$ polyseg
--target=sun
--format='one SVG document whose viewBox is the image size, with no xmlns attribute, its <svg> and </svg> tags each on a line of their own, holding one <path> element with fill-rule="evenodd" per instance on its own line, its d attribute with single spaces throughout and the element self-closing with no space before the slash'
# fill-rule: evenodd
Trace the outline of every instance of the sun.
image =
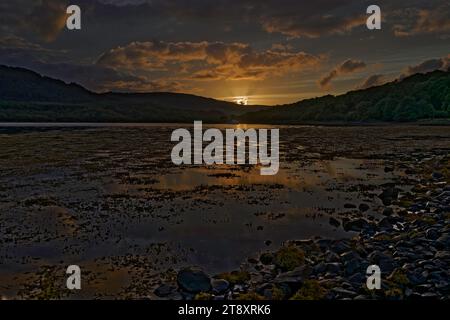
<svg viewBox="0 0 450 320">
<path fill-rule="evenodd" d="M 239 96 L 241 97 L 235 97 L 234 100 L 235 103 L 241 105 L 248 105 L 248 97 L 244 96 Z"/>
</svg>

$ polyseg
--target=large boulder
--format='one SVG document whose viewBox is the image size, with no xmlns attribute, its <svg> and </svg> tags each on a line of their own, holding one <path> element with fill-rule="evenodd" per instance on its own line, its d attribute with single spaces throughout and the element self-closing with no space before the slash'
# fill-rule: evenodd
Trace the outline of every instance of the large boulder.
<svg viewBox="0 0 450 320">
<path fill-rule="evenodd" d="M 206 292 L 210 291 L 211 287 L 211 280 L 209 276 L 203 272 L 200 268 L 194 267 L 189 267 L 179 271 L 177 277 L 177 282 L 180 288 L 185 291 L 192 293 Z"/>
<path fill-rule="evenodd" d="M 360 232 L 366 229 L 370 228 L 370 224 L 367 220 L 360 218 L 352 220 L 349 221 L 346 221 L 343 225 L 345 231 L 353 231 Z"/>
</svg>

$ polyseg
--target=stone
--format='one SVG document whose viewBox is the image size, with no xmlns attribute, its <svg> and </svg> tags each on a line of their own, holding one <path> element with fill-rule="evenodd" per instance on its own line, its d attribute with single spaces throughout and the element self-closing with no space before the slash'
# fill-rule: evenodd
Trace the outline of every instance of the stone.
<svg viewBox="0 0 450 320">
<path fill-rule="evenodd" d="M 450 260 L 450 252 L 448 251 L 440 251 L 436 252 L 436 253 L 434 257 L 435 259 L 444 260 Z"/>
<path fill-rule="evenodd" d="M 342 264 L 337 262 L 332 262 L 334 263 L 326 263 L 326 269 L 327 273 L 334 274 L 339 274 L 339 273 L 341 270 Z"/>
<path fill-rule="evenodd" d="M 370 223 L 367 220 L 360 218 L 352 220 L 351 220 L 343 224 L 344 230 L 347 231 L 354 231 L 359 232 L 370 227 Z"/>
<path fill-rule="evenodd" d="M 438 172 L 434 172 L 431 174 L 431 178 L 434 180 L 440 180 L 444 178 L 444 175 L 442 173 Z"/>
<path fill-rule="evenodd" d="M 450 247 L 450 237 L 449 233 L 446 233 L 442 235 L 437 239 L 436 238 L 435 245 L 436 247 L 441 249 L 448 248 Z"/>
<path fill-rule="evenodd" d="M 413 286 L 416 286 L 422 284 L 426 282 L 426 278 L 423 277 L 420 271 L 415 271 L 411 273 L 406 274 L 410 282 Z"/>
<path fill-rule="evenodd" d="M 395 267 L 395 260 L 390 256 L 384 253 L 377 250 L 368 255 L 368 259 L 371 264 L 375 264 L 378 265 L 383 272 L 391 272 Z"/>
<path fill-rule="evenodd" d="M 349 251 L 340 255 L 341 259 L 344 261 L 348 261 L 356 259 L 360 260 L 360 256 L 357 252 L 353 251 Z"/>
<path fill-rule="evenodd" d="M 260 262 L 264 265 L 268 265 L 272 263 L 273 259 L 273 254 L 271 253 L 265 253 L 261 254 L 260 258 Z"/>
<path fill-rule="evenodd" d="M 340 260 L 340 256 L 337 254 L 331 251 L 327 251 L 324 257 L 326 262 L 339 262 Z"/>
<path fill-rule="evenodd" d="M 326 267 L 325 263 L 322 262 L 317 264 L 313 267 L 312 273 L 316 275 L 318 275 L 324 273 L 326 271 Z"/>
<path fill-rule="evenodd" d="M 392 201 L 397 199 L 399 191 L 398 189 L 397 189 L 393 186 L 387 186 L 378 197 L 380 198 L 385 206 L 387 206 L 391 205 Z"/>
<path fill-rule="evenodd" d="M 302 267 L 298 267 L 291 271 L 285 272 L 280 274 L 274 279 L 274 283 L 281 284 L 290 285 L 288 286 L 293 287 L 300 286 L 306 278 L 310 275 L 312 270 L 311 267 L 307 266 L 300 266 Z"/>
<path fill-rule="evenodd" d="M 349 275 L 353 274 L 359 270 L 360 270 L 360 261 L 354 259 L 349 261 L 344 264 L 345 272 L 348 276 Z"/>
<path fill-rule="evenodd" d="M 329 221 L 330 225 L 331 225 L 337 228 L 338 227 L 340 226 L 340 221 L 339 221 L 333 217 L 330 217 Z"/>
<path fill-rule="evenodd" d="M 189 267 L 182 270 L 178 272 L 177 278 L 177 282 L 180 288 L 185 291 L 191 293 L 208 292 L 211 288 L 211 278 L 200 269 L 195 267 Z"/>
<path fill-rule="evenodd" d="M 335 288 L 331 289 L 332 292 L 336 294 L 338 298 L 352 297 L 356 296 L 356 292 L 349 290 L 343 289 L 345 288 L 337 287 L 339 288 Z"/>
<path fill-rule="evenodd" d="M 368 211 L 370 209 L 369 205 L 365 204 L 366 203 L 361 203 L 358 208 L 360 210 L 358 211 L 364 212 Z"/>
<path fill-rule="evenodd" d="M 440 234 L 440 233 L 437 229 L 431 228 L 427 230 L 426 231 L 426 238 L 430 240 L 435 240 L 439 238 Z"/>
<path fill-rule="evenodd" d="M 383 218 L 377 225 L 379 229 L 380 228 L 384 230 L 389 230 L 393 228 L 393 224 L 390 221 L 388 217 L 385 217 L 387 218 Z"/>
<path fill-rule="evenodd" d="M 387 207 L 383 210 L 382 214 L 385 216 L 391 216 L 393 213 L 394 212 L 392 208 L 388 207 Z"/>
<path fill-rule="evenodd" d="M 428 293 L 421 294 L 421 298 L 426 299 L 435 300 L 440 297 L 435 293 L 431 292 L 426 292 Z"/>
<path fill-rule="evenodd" d="M 219 295 L 224 293 L 229 289 L 230 285 L 228 281 L 223 279 L 212 279 L 211 284 L 213 293 Z"/>
<path fill-rule="evenodd" d="M 157 288 L 156 288 L 154 292 L 156 296 L 161 297 L 166 297 L 170 295 L 175 292 L 176 292 L 176 287 L 171 285 L 166 284 L 162 284 L 162 285 Z"/>
<path fill-rule="evenodd" d="M 365 283 L 366 279 L 365 274 L 357 272 L 358 273 L 353 274 L 352 276 L 348 277 L 348 280 L 349 282 L 358 286 Z"/>
<path fill-rule="evenodd" d="M 350 247 L 347 241 L 343 240 L 337 240 L 339 241 L 334 241 L 334 242 L 331 246 L 332 250 L 338 254 L 341 254 L 350 250 Z"/>
</svg>

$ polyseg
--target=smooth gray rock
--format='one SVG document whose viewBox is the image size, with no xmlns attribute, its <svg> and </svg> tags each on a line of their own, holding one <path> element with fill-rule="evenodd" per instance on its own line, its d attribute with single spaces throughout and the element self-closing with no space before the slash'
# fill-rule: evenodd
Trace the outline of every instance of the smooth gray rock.
<svg viewBox="0 0 450 320">
<path fill-rule="evenodd" d="M 229 288 L 230 287 L 230 283 L 226 280 L 222 279 L 212 279 L 211 284 L 213 293 L 218 294 L 222 294 L 226 292 Z"/>
<path fill-rule="evenodd" d="M 182 270 L 178 272 L 177 278 L 177 282 L 180 288 L 185 291 L 191 293 L 208 292 L 211 288 L 211 282 L 210 277 L 199 268 L 195 267 L 189 267 Z"/>
</svg>

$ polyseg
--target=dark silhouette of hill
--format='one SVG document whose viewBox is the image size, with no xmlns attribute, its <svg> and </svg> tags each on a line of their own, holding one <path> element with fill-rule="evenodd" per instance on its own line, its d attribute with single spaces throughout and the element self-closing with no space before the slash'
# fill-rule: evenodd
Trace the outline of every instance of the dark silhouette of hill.
<svg viewBox="0 0 450 320">
<path fill-rule="evenodd" d="M 13 67 L 0 66 L 0 121 L 46 121 L 53 122 L 57 121 L 98 122 L 191 122 L 195 120 L 202 120 L 212 122 L 226 122 L 232 120 L 238 115 L 248 112 L 249 108 L 253 110 L 260 110 L 266 108 L 257 106 L 247 107 L 228 102 L 187 94 L 162 92 L 148 93 L 94 93 L 77 84 L 68 84 L 62 81 L 47 77 L 26 69 Z"/>
<path fill-rule="evenodd" d="M 68 84 L 62 81 L 43 76 L 28 69 L 0 66 L 0 121 L 33 122 L 190 122 L 197 120 L 214 123 L 218 122 L 225 123 L 237 119 L 241 122 L 250 123 L 271 123 L 288 124 L 318 122 L 414 121 L 424 119 L 450 118 L 450 72 L 437 71 L 426 74 L 418 74 L 380 86 L 351 92 L 338 96 L 328 96 L 300 101 L 296 103 L 274 107 L 254 106 L 241 106 L 233 103 L 187 94 L 160 92 L 154 93 L 94 93 L 77 84 Z"/>
</svg>

